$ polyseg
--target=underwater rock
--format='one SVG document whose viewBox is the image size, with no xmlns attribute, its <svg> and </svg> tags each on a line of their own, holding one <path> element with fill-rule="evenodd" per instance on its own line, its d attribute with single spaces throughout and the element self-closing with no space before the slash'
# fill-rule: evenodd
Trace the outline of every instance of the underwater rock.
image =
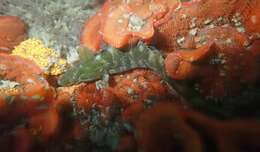
<svg viewBox="0 0 260 152">
<path fill-rule="evenodd" d="M 257 61 L 259 57 L 257 49 L 257 40 L 259 37 L 258 19 L 260 15 L 256 9 L 260 9 L 259 1 L 255 0 L 240 0 L 232 1 L 222 0 L 218 1 L 208 0 L 202 0 L 200 1 L 194 2 L 189 5 L 184 5 L 170 16 L 173 17 L 157 28 L 154 36 L 153 43 L 154 45 L 168 55 L 165 62 L 167 72 L 173 79 L 182 80 L 196 80 L 200 86 L 199 91 L 207 96 L 219 96 L 217 97 L 232 95 L 240 90 L 242 84 L 249 84 L 256 81 L 259 74 L 258 68 L 259 64 Z M 212 43 L 217 46 L 211 51 L 204 53 L 205 49 L 211 50 L 213 49 L 206 46 Z"/>
<path fill-rule="evenodd" d="M 251 37 L 251 42 L 258 37 L 260 31 L 259 26 L 259 13 L 260 5 L 258 0 L 234 0 L 236 1 L 222 0 L 217 1 L 211 0 L 202 0 L 200 1 L 196 1 L 187 5 L 183 5 L 176 11 L 172 13 L 170 19 L 159 26 L 158 27 L 153 38 L 153 44 L 159 49 L 167 53 L 177 50 L 186 48 L 191 49 L 191 47 L 185 46 L 184 40 L 188 39 L 189 35 L 196 36 L 198 31 L 202 29 L 208 28 L 213 29 L 217 27 L 230 27 L 236 30 L 241 33 L 245 33 L 249 39 Z"/>
<path fill-rule="evenodd" d="M 256 120 L 247 120 L 243 119 L 233 120 L 218 120 L 207 116 L 181 105 L 179 105 L 173 102 L 161 101 L 150 108 L 142 110 L 142 111 L 137 118 L 133 120 L 134 128 L 134 136 L 137 143 L 137 148 L 145 152 L 176 151 L 184 152 L 187 151 L 197 152 L 210 151 L 213 149 L 220 152 L 226 152 L 230 151 L 234 152 L 251 151 L 257 151 L 260 149 L 259 144 L 259 138 L 260 130 L 259 132 L 260 123 Z"/>
<path fill-rule="evenodd" d="M 225 28 L 221 27 L 217 27 L 213 29 L 203 29 L 198 31 L 197 36 L 194 37 L 193 41 L 199 40 L 203 40 L 203 43 L 197 42 L 193 42 L 197 47 L 197 49 L 185 49 L 173 52 L 168 55 L 165 61 L 165 65 L 168 75 L 174 79 L 181 80 L 195 80 L 198 84 L 199 90 L 202 94 L 210 96 L 224 96 L 233 94 L 235 92 L 239 91 L 241 84 L 248 84 L 256 81 L 259 73 L 258 67 L 257 58 L 253 53 L 247 50 L 244 46 L 248 41 L 246 35 L 235 30 L 229 27 Z"/>
<path fill-rule="evenodd" d="M 123 105 L 127 106 L 133 104 L 131 103 L 140 102 L 144 102 L 150 99 L 152 103 L 153 101 L 151 100 L 157 100 L 160 98 L 166 98 L 170 96 L 170 92 L 168 86 L 164 83 L 160 77 L 151 71 L 150 70 L 140 69 L 136 69 L 131 71 L 130 71 L 120 75 L 116 75 L 112 77 L 113 82 L 114 81 L 111 85 L 113 88 L 114 92 L 120 100 L 121 101 L 123 101 Z"/>
<path fill-rule="evenodd" d="M 94 52 L 98 52 L 102 45 L 102 41 L 116 48 L 121 48 L 126 46 L 135 44 L 138 40 L 149 41 L 153 37 L 154 33 L 154 24 L 159 24 L 160 20 L 165 20 L 168 16 L 167 14 L 168 10 L 172 10 L 177 7 L 178 1 L 170 1 L 165 0 L 161 1 L 132 1 L 128 2 L 120 1 L 107 1 L 99 11 L 86 22 L 81 35 L 81 44 L 86 47 L 90 49 Z"/>
<path fill-rule="evenodd" d="M 57 110 L 57 109 L 52 108 L 48 108 L 48 109 L 40 113 L 29 118 L 28 129 L 29 131 L 30 129 L 31 133 L 34 137 L 38 137 L 42 143 L 48 143 L 50 139 L 55 137 L 57 136 L 61 126 L 61 118 Z"/>
<path fill-rule="evenodd" d="M 7 87 L 0 89 L 1 106 L 0 117 L 1 117 L 0 121 L 9 121 L 15 119 L 19 119 L 20 117 L 32 115 L 41 111 L 41 108 L 37 108 L 48 104 L 50 100 L 53 96 L 53 88 L 49 86 L 48 82 L 47 82 L 43 76 L 43 72 L 35 63 L 31 61 L 18 56 L 11 55 L 7 54 L 0 54 L 0 77 L 4 80 L 9 83 L 14 82 L 17 84 L 15 85 L 5 85 L 9 87 Z M 8 115 L 8 117 L 5 116 Z"/>
<path fill-rule="evenodd" d="M 0 16 L 0 52 L 4 52 L 8 53 L 17 45 L 21 42 L 26 39 L 27 35 L 27 26 L 20 18 L 13 16 Z"/>
<path fill-rule="evenodd" d="M 182 113 L 175 108 L 172 103 L 163 103 L 156 105 L 150 109 L 143 112 L 135 123 L 136 129 L 135 135 L 138 145 L 138 149 L 145 152 L 161 152 L 159 151 L 170 152 L 176 151 L 183 152 L 202 152 L 202 145 L 199 134 L 188 125 L 186 123 L 182 118 Z"/>
</svg>

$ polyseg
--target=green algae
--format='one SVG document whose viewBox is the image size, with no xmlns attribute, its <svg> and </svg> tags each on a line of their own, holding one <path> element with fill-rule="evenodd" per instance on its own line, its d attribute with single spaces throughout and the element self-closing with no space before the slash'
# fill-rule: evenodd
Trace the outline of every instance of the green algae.
<svg viewBox="0 0 260 152">
<path fill-rule="evenodd" d="M 82 82 L 87 82 L 102 79 L 103 76 L 107 74 L 117 74 L 121 73 L 137 68 L 145 68 L 153 70 L 154 72 L 158 74 L 163 78 L 167 77 L 166 76 L 164 68 L 164 59 L 162 54 L 157 50 L 151 47 L 149 47 L 143 43 L 139 43 L 136 47 L 131 48 L 126 52 L 122 52 L 121 50 L 113 48 L 108 48 L 104 50 L 100 53 L 94 56 L 90 51 L 86 49 L 82 50 L 83 54 L 78 65 L 76 65 L 70 69 L 64 74 L 60 78 L 58 82 L 61 86 L 66 86 L 76 84 Z"/>
</svg>

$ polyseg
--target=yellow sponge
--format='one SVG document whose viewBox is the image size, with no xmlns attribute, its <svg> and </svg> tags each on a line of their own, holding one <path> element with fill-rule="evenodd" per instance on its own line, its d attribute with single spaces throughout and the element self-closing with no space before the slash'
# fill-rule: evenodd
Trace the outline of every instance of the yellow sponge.
<svg viewBox="0 0 260 152">
<path fill-rule="evenodd" d="M 66 60 L 61 58 L 53 49 L 45 47 L 42 41 L 34 38 L 32 38 L 22 42 L 17 46 L 15 48 L 12 52 L 13 55 L 17 55 L 34 61 L 38 66 L 42 68 L 46 75 L 58 75 L 64 72 L 67 66 L 67 62 Z"/>
</svg>

